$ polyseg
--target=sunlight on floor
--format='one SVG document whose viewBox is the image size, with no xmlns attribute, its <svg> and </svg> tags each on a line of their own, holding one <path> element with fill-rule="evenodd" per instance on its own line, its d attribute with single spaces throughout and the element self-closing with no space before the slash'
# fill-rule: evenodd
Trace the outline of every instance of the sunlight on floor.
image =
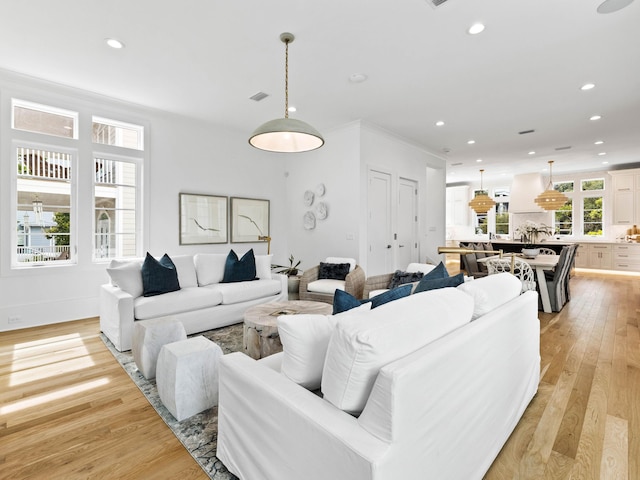
<svg viewBox="0 0 640 480">
<path fill-rule="evenodd" d="M 37 396 L 7 404 L 0 407 L 0 415 L 5 415 L 29 408 L 41 405 L 93 389 L 106 385 L 110 382 L 109 378 L 104 377 L 99 379 L 88 382 L 78 384 L 74 386 Z"/>
<path fill-rule="evenodd" d="M 52 337 L 26 343 L 16 344 L 13 349 L 13 358 L 11 362 L 11 373 L 9 377 L 9 386 L 15 386 L 46 379 L 56 375 L 64 375 L 93 366 L 94 362 L 80 335 L 76 333 L 72 334 Z"/>
</svg>

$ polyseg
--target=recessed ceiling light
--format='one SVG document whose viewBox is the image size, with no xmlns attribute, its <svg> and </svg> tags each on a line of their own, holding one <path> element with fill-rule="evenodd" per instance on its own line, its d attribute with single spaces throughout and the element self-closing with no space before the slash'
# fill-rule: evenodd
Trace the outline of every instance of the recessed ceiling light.
<svg viewBox="0 0 640 480">
<path fill-rule="evenodd" d="M 600 119 L 603 118 L 599 115 L 593 115 L 595 116 L 591 116 L 590 119 L 591 121 L 595 121 Z"/>
<path fill-rule="evenodd" d="M 354 73 L 349 76 L 349 82 L 354 83 L 360 83 L 365 82 L 368 78 L 369 77 L 365 74 L 361 73 Z"/>
<path fill-rule="evenodd" d="M 593 143 L 596 145 L 600 145 L 604 143 L 604 141 L 600 140 L 597 141 Z"/>
<path fill-rule="evenodd" d="M 437 126 L 441 126 L 445 125 L 445 122 L 443 121 L 438 121 L 434 124 Z"/>
<path fill-rule="evenodd" d="M 605 165 L 609 163 L 608 161 L 603 161 L 602 164 Z"/>
<path fill-rule="evenodd" d="M 534 155 L 537 153 L 534 151 L 530 151 L 529 150 L 528 155 Z"/>
<path fill-rule="evenodd" d="M 482 159 L 477 159 L 476 162 L 478 162 L 478 163 L 482 162 Z"/>
<path fill-rule="evenodd" d="M 468 29 L 468 33 L 472 35 L 478 34 L 482 32 L 485 28 L 485 26 L 481 23 L 477 23 L 473 25 Z"/>
<path fill-rule="evenodd" d="M 475 144 L 475 140 L 468 140 L 467 143 L 468 144 L 470 145 Z"/>
<path fill-rule="evenodd" d="M 606 152 L 602 152 L 598 153 L 599 156 L 603 156 L 606 155 Z"/>
<path fill-rule="evenodd" d="M 112 48 L 117 49 L 121 49 L 125 47 L 124 43 L 116 39 L 112 38 L 109 38 L 105 39 L 106 44 Z"/>
<path fill-rule="evenodd" d="M 584 91 L 585 91 L 593 89 L 595 86 L 595 84 L 591 83 L 586 83 L 579 88 Z"/>
<path fill-rule="evenodd" d="M 289 106 L 288 108 L 288 112 L 293 113 L 291 112 L 296 112 L 297 110 L 295 106 Z"/>
</svg>

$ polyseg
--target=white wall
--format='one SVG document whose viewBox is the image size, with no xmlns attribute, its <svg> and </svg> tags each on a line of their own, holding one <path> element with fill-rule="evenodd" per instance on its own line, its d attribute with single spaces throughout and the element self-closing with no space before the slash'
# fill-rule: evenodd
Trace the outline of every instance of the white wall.
<svg viewBox="0 0 640 480">
<path fill-rule="evenodd" d="M 253 247 L 257 253 L 266 253 L 266 243 L 189 246 L 179 246 L 178 227 L 178 204 L 180 192 L 214 194 L 269 199 L 271 203 L 271 236 L 279 241 L 272 243 L 273 260 L 284 261 L 288 255 L 287 243 L 281 241 L 287 236 L 286 192 L 283 156 L 259 151 L 248 145 L 246 132 L 233 131 L 159 111 L 143 108 L 42 81 L 0 71 L 0 94 L 77 110 L 90 118 L 91 113 L 105 115 L 118 120 L 148 122 L 150 133 L 147 143 L 151 159 L 145 170 L 144 213 L 144 248 L 154 255 L 205 252 L 228 252 L 230 247 L 241 253 Z M 14 270 L 10 268 L 10 239 L 13 232 L 3 223 L 0 239 L 0 331 L 97 316 L 99 285 L 107 281 L 106 264 L 90 262 L 90 235 L 85 234 L 84 250 L 78 252 L 79 263 L 75 265 L 40 266 Z M 3 221 L 10 216 L 10 174 L 11 168 L 10 115 L 5 107 L 0 123 L 0 172 L 0 217 Z M 8 317 L 20 317 L 20 323 L 8 325 Z"/>
<path fill-rule="evenodd" d="M 357 122 L 338 129 L 322 133 L 325 139 L 325 145 L 319 150 L 287 157 L 286 168 L 287 203 L 289 251 L 297 259 L 302 260 L 301 269 L 313 267 L 329 256 L 349 257 L 359 259 L 358 243 L 360 238 L 359 226 L 360 200 L 359 166 L 360 158 L 360 127 Z M 303 217 L 306 211 L 314 210 L 319 200 L 328 205 L 328 217 L 324 220 L 317 220 L 315 230 L 305 230 L 303 226 Z M 304 192 L 308 190 L 315 191 L 318 183 L 323 183 L 327 190 L 323 197 L 315 199 L 312 207 L 306 207 L 303 202 Z M 274 237 L 276 243 L 282 240 Z"/>
</svg>

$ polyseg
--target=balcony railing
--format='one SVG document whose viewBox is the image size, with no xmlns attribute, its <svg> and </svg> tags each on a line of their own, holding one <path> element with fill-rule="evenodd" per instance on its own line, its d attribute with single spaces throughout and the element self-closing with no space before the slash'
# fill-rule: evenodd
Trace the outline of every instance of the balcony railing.
<svg viewBox="0 0 640 480">
<path fill-rule="evenodd" d="M 17 246 L 17 262 L 38 262 L 60 260 L 65 260 L 70 258 L 70 246 L 39 246 L 35 247 L 27 246 Z"/>
<path fill-rule="evenodd" d="M 71 155 L 66 153 L 20 147 L 18 149 L 18 160 L 17 171 L 19 176 L 23 177 L 42 178 L 56 180 L 71 180 L 71 174 L 70 168 L 71 164 Z"/>
</svg>

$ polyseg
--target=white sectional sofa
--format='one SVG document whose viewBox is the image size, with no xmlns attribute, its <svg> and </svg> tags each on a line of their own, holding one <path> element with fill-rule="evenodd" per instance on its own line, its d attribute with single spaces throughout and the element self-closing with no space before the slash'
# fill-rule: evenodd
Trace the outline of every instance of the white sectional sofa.
<svg viewBox="0 0 640 480">
<path fill-rule="evenodd" d="M 140 269 L 143 261 L 113 262 L 107 270 L 111 277 L 111 283 L 100 286 L 100 328 L 119 351 L 131 350 L 134 321 L 161 317 L 171 315 L 184 324 L 187 335 L 240 322 L 246 309 L 255 304 L 288 300 L 287 276 L 271 273 L 271 255 L 255 255 L 257 281 L 222 283 L 227 254 L 172 255 L 172 259 L 177 271 L 181 290 L 149 297 L 142 296 L 142 280 Z"/>
<path fill-rule="evenodd" d="M 218 456 L 230 471 L 244 480 L 314 480 L 335 479 L 366 480 L 482 479 L 537 391 L 540 376 L 539 325 L 536 292 L 520 293 L 520 280 L 506 273 L 470 281 L 456 287 L 418 293 L 367 311 L 365 306 L 336 318 L 300 318 L 309 335 L 298 333 L 297 342 L 306 337 L 326 344 L 320 348 L 296 348 L 294 353 L 309 352 L 326 356 L 318 371 L 322 393 L 312 392 L 292 380 L 305 366 L 298 361 L 289 377 L 284 368 L 288 354 L 287 339 L 281 336 L 285 351 L 257 361 L 239 352 L 224 356 L 220 362 Z M 293 317 L 277 319 L 284 326 L 293 326 Z"/>
</svg>

